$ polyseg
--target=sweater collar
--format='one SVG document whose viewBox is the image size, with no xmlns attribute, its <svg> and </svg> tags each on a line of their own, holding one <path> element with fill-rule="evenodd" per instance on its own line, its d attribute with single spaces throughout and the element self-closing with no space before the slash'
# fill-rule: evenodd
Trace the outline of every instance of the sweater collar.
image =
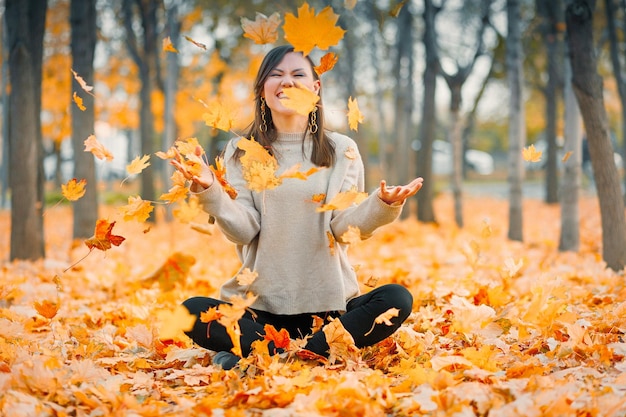
<svg viewBox="0 0 626 417">
<path fill-rule="evenodd" d="M 278 133 L 276 140 L 277 142 L 284 143 L 301 143 L 303 139 L 303 133 Z M 306 139 L 308 139 L 310 135 L 307 134 L 305 138 Z"/>
</svg>

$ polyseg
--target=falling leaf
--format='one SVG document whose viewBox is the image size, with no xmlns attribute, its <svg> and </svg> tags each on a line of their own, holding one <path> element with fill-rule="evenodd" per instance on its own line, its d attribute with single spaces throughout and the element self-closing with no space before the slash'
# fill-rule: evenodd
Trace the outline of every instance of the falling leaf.
<svg viewBox="0 0 626 417">
<path fill-rule="evenodd" d="M 321 203 L 325 200 L 326 196 L 326 194 L 325 193 L 322 193 L 318 194 L 314 194 L 310 200 L 316 203 Z"/>
<path fill-rule="evenodd" d="M 275 347 L 279 349 L 289 349 L 290 343 L 290 336 L 287 330 L 283 328 L 278 332 L 272 324 L 265 324 L 264 329 L 264 339 L 270 341 L 274 342 Z"/>
<path fill-rule="evenodd" d="M 224 326 L 233 344 L 232 352 L 236 355 L 242 356 L 240 335 L 241 337 L 241 330 L 239 324 L 239 320 L 244 316 L 245 312 L 256 300 L 257 296 L 248 293 L 245 298 L 237 295 L 234 296 L 229 299 L 229 303 L 221 304 L 219 305 L 218 310 L 221 316 L 217 321 Z"/>
<path fill-rule="evenodd" d="M 562 162 L 567 162 L 569 158 L 570 158 L 573 153 L 573 151 L 569 151 L 567 152 L 566 152 L 562 158 Z"/>
<path fill-rule="evenodd" d="M 394 324 L 390 321 L 394 317 L 398 317 L 399 313 L 399 309 L 395 308 L 389 308 L 388 310 L 382 313 L 378 316 L 375 319 L 371 329 L 365 334 L 365 336 L 369 335 L 373 331 L 376 324 L 384 324 L 388 326 L 392 326 Z"/>
<path fill-rule="evenodd" d="M 512 258 L 508 258 L 504 260 L 505 266 L 505 268 L 504 268 L 510 278 L 514 277 L 516 275 L 523 265 L 523 260 L 521 259 L 516 263 Z"/>
<path fill-rule="evenodd" d="M 60 306 L 58 302 L 47 300 L 43 300 L 41 303 L 36 301 L 34 302 L 34 306 L 37 312 L 44 317 L 48 319 L 54 318 L 57 314 L 58 310 Z"/>
<path fill-rule="evenodd" d="M 109 249 L 113 246 L 119 246 L 125 239 L 124 237 L 111 234 L 116 221 L 110 222 L 105 219 L 99 219 L 96 223 L 94 236 L 86 240 L 85 243 L 91 251 L 93 248 L 105 251 Z"/>
<path fill-rule="evenodd" d="M 329 211 L 336 210 L 343 210 L 353 205 L 354 204 L 358 204 L 364 200 L 369 195 L 365 192 L 360 192 L 355 189 L 357 188 L 352 188 L 351 190 L 339 193 L 332 198 L 329 202 L 317 208 L 317 212 Z"/>
<path fill-rule="evenodd" d="M 349 126 L 351 130 L 358 131 L 358 124 L 363 122 L 364 118 L 363 114 L 360 112 L 357 101 L 356 99 L 352 99 L 352 97 L 349 97 L 348 106 L 348 116 Z"/>
<path fill-rule="evenodd" d="M 219 156 L 215 160 L 215 168 L 211 164 L 210 168 L 213 173 L 218 181 L 222 186 L 224 190 L 232 199 L 236 198 L 238 194 L 237 190 L 230 185 L 226 178 L 226 167 L 224 163 L 223 157 Z"/>
<path fill-rule="evenodd" d="M 199 203 L 198 196 L 192 195 L 186 201 L 185 199 L 178 201 L 178 207 L 172 211 L 173 216 L 177 219 L 182 223 L 186 224 L 192 221 L 202 213 L 202 209 Z"/>
<path fill-rule="evenodd" d="M 268 17 L 261 13 L 257 12 L 255 20 L 252 21 L 244 17 L 241 18 L 241 25 L 244 32 L 243 36 L 252 40 L 257 44 L 263 44 L 274 43 L 278 38 L 278 28 L 281 22 L 280 14 L 277 11 Z"/>
<path fill-rule="evenodd" d="M 83 197 L 86 191 L 85 186 L 86 188 L 86 179 L 82 179 L 78 182 L 75 177 L 62 186 L 61 184 L 62 194 L 68 201 L 75 201 Z"/>
<path fill-rule="evenodd" d="M 338 60 L 338 56 L 334 53 L 328 51 L 320 60 L 320 64 L 314 67 L 315 72 L 320 76 L 320 75 L 333 69 Z"/>
<path fill-rule="evenodd" d="M 176 340 L 184 337 L 183 332 L 191 330 L 196 322 L 197 317 L 189 312 L 184 306 L 179 305 L 172 311 L 164 310 L 157 312 L 157 318 L 160 322 L 159 337 L 162 340 Z"/>
<path fill-rule="evenodd" d="M 166 52 L 177 53 L 179 52 L 174 46 L 172 43 L 171 38 L 168 36 L 163 39 L 162 46 L 162 50 Z"/>
<path fill-rule="evenodd" d="M 334 236 L 330 231 L 326 231 L 327 238 L 329 242 L 329 244 L 328 246 L 330 250 L 331 255 L 334 256 L 335 254 L 336 249 L 335 248 L 336 240 Z"/>
<path fill-rule="evenodd" d="M 401 0 L 403 1 L 398 2 L 394 7 L 390 9 L 389 14 L 392 17 L 397 18 L 401 10 L 404 6 L 406 2 L 406 0 Z"/>
<path fill-rule="evenodd" d="M 523 159 L 528 162 L 537 162 L 541 161 L 542 151 L 537 151 L 535 148 L 534 144 L 528 147 L 523 149 L 522 152 Z"/>
<path fill-rule="evenodd" d="M 207 311 L 203 312 L 201 312 L 200 317 L 201 322 L 205 323 L 209 323 L 213 321 L 219 320 L 222 316 L 222 313 L 219 312 L 217 306 L 212 306 L 214 307 L 210 307 Z"/>
<path fill-rule="evenodd" d="M 167 201 L 168 203 L 172 203 L 181 201 L 186 199 L 189 193 L 189 188 L 184 186 L 179 185 L 175 185 L 169 189 L 167 193 L 160 194 L 159 200 Z"/>
<path fill-rule="evenodd" d="M 126 167 L 127 172 L 132 175 L 133 174 L 138 174 L 142 172 L 146 167 L 150 166 L 150 161 L 149 163 L 150 155 L 145 155 L 142 157 L 136 156 Z"/>
<path fill-rule="evenodd" d="M 206 125 L 226 132 L 230 131 L 235 123 L 236 119 L 234 110 L 223 103 L 216 103 L 208 108 L 207 112 L 203 113 L 202 117 Z"/>
<path fill-rule="evenodd" d="M 104 160 L 110 161 L 114 159 L 113 154 L 100 143 L 94 135 L 90 135 L 84 142 L 85 148 L 85 152 L 90 152 L 99 159 Z"/>
<path fill-rule="evenodd" d="M 184 36 L 185 39 L 201 49 L 208 51 L 208 47 L 205 44 L 198 42 L 187 36 Z"/>
<path fill-rule="evenodd" d="M 308 116 L 316 107 L 316 105 L 320 98 L 319 95 L 303 86 L 301 83 L 296 82 L 296 86 L 283 88 L 283 92 L 286 97 L 281 99 L 282 104 L 286 107 L 297 112 L 299 115 Z"/>
<path fill-rule="evenodd" d="M 353 10 L 356 5 L 357 1 L 358 0 L 344 0 L 344 7 L 348 10 Z"/>
<path fill-rule="evenodd" d="M 86 109 L 86 108 L 83 103 L 83 99 L 80 96 L 79 97 L 75 91 L 73 94 L 73 100 L 74 102 L 81 111 L 85 111 Z"/>
<path fill-rule="evenodd" d="M 348 226 L 348 230 L 341 235 L 341 241 L 345 243 L 351 244 L 355 244 L 361 242 L 362 238 L 361 237 L 361 233 L 359 228 L 354 226 Z"/>
<path fill-rule="evenodd" d="M 74 78 L 79 84 L 84 91 L 93 96 L 94 95 L 90 92 L 92 91 L 94 87 L 92 86 L 87 85 L 87 84 L 84 79 L 80 76 L 72 69 L 71 68 L 72 75 L 73 73 Z"/>
<path fill-rule="evenodd" d="M 329 362 L 333 363 L 338 358 L 346 359 L 352 356 L 358 349 L 351 334 L 345 329 L 339 318 L 334 318 L 321 329 L 326 337 L 326 341 L 330 349 L 330 353 Z"/>
<path fill-rule="evenodd" d="M 239 273 L 236 277 L 237 282 L 239 285 L 246 286 L 250 285 L 255 281 L 259 274 L 255 271 L 251 271 L 249 268 L 245 268 L 244 270 Z"/>
<path fill-rule="evenodd" d="M 285 14 L 285 21 L 283 28 L 285 35 L 285 39 L 293 46 L 295 51 L 308 55 L 316 46 L 323 51 L 335 45 L 343 38 L 345 31 L 339 27 L 335 26 L 339 16 L 335 14 L 330 6 L 325 7 L 317 16 L 314 10 L 306 2 L 298 8 L 298 15 L 297 17 L 290 13 Z"/>
<path fill-rule="evenodd" d="M 145 222 L 150 216 L 153 210 L 152 204 L 148 201 L 143 200 L 140 196 L 128 196 L 128 204 L 124 206 L 118 208 L 119 212 L 123 214 L 123 221 L 132 221 Z"/>
<path fill-rule="evenodd" d="M 167 260 L 152 274 L 143 280 L 144 283 L 149 284 L 156 282 L 158 282 L 162 291 L 172 291 L 176 286 L 176 284 L 184 284 L 188 276 L 192 266 L 196 263 L 195 257 L 180 252 L 176 252 L 167 258 Z"/>
</svg>

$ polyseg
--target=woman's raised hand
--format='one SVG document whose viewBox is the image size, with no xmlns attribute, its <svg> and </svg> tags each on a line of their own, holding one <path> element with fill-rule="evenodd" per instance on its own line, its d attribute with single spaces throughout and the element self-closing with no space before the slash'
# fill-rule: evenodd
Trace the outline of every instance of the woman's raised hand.
<svg viewBox="0 0 626 417">
<path fill-rule="evenodd" d="M 416 194 L 421 189 L 423 182 L 423 178 L 420 177 L 415 179 L 408 184 L 403 186 L 387 186 L 385 180 L 381 180 L 379 196 L 384 202 L 390 205 L 400 205 L 408 198 Z"/>
<path fill-rule="evenodd" d="M 171 164 L 180 172 L 184 175 L 186 179 L 192 181 L 191 191 L 198 192 L 208 188 L 214 183 L 214 175 L 207 163 L 206 163 L 202 157 L 203 151 L 201 147 L 197 146 L 195 150 L 195 154 L 201 162 L 201 169 L 199 175 L 194 175 L 188 170 L 181 154 L 176 149 L 176 157 L 171 160 Z"/>
</svg>

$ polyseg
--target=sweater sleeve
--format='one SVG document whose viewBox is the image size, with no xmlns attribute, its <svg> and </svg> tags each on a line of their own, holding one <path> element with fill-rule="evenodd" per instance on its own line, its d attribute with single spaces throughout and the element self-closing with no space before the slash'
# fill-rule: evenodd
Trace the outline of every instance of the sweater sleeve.
<svg viewBox="0 0 626 417">
<path fill-rule="evenodd" d="M 362 240 L 370 237 L 376 229 L 397 219 L 404 205 L 393 206 L 386 203 L 380 199 L 378 188 L 360 203 L 343 210 L 336 210 L 332 212 L 331 227 L 334 236 L 339 242 L 344 233 L 348 231 L 350 226 L 359 228 Z M 345 192 L 356 187 L 359 192 L 364 192 L 364 168 L 361 156 L 354 141 L 348 138 L 347 145 L 341 145 L 338 141 L 337 156 L 338 172 L 342 174 L 340 192 Z"/>
<path fill-rule="evenodd" d="M 238 191 L 236 199 L 231 199 L 219 182 L 215 181 L 209 188 L 198 194 L 199 200 L 206 212 L 214 217 L 217 224 L 228 239 L 238 245 L 247 245 L 258 235 L 260 228 L 260 214 L 255 205 L 252 193 L 246 186 L 242 173 L 240 164 L 233 157 L 237 139 L 233 139 L 228 143 L 224 157 L 226 168 L 227 181 Z"/>
</svg>

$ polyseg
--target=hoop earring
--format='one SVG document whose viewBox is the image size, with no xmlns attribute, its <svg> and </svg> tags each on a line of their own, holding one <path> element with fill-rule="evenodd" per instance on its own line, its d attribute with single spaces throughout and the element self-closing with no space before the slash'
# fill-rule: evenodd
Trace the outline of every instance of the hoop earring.
<svg viewBox="0 0 626 417">
<path fill-rule="evenodd" d="M 309 131 L 311 134 L 315 134 L 318 130 L 317 117 L 317 108 L 315 108 L 310 114 L 309 127 Z"/>
<path fill-rule="evenodd" d="M 266 120 L 266 104 L 265 99 L 261 96 L 260 101 L 261 123 L 259 127 L 259 129 L 262 133 L 266 132 L 268 128 Z"/>
</svg>

